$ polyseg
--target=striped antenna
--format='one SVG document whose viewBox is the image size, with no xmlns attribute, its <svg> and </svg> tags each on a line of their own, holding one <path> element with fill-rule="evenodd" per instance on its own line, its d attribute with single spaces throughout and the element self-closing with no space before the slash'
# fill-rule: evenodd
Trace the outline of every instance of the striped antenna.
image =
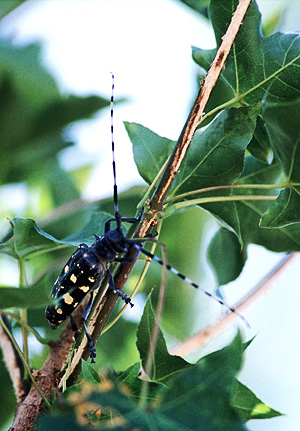
<svg viewBox="0 0 300 431">
<path fill-rule="evenodd" d="M 114 193 L 113 191 L 114 199 L 114 206 L 115 216 L 117 223 L 117 228 L 121 230 L 121 217 L 119 213 L 118 202 L 118 195 L 116 179 L 116 171 L 115 154 L 114 133 L 114 120 L 113 116 L 114 96 L 114 75 L 111 71 L 112 81 L 111 102 L 110 101 L 111 123 L 111 137 L 112 159 L 113 172 L 114 186 Z"/>
<path fill-rule="evenodd" d="M 206 290 L 181 273 L 176 269 L 170 265 L 166 263 L 166 268 L 171 272 L 193 287 L 199 290 L 207 296 L 211 298 L 217 302 L 222 306 L 228 310 L 228 311 L 233 313 L 245 323 L 248 328 L 251 328 L 247 320 L 244 316 L 240 314 L 232 307 L 226 303 L 221 299 Z M 132 240 L 127 239 L 128 242 L 132 244 L 141 252 L 158 263 L 162 266 L 164 266 L 164 262 L 160 258 L 156 256 L 144 249 L 140 245 L 136 243 Z"/>
</svg>

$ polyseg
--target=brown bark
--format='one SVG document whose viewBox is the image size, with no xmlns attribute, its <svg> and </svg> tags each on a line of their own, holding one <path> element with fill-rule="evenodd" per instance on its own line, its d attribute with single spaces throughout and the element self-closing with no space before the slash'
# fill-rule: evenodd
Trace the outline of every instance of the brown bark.
<svg viewBox="0 0 300 431">
<path fill-rule="evenodd" d="M 68 353 L 74 340 L 74 335 L 69 322 L 68 322 L 58 341 L 52 344 L 49 355 L 42 368 L 36 373 L 34 377 L 37 384 L 40 389 L 47 398 L 49 397 L 53 388 L 57 387 L 60 378 L 59 373 L 64 364 Z M 9 431 L 29 431 L 33 430 L 37 418 L 45 409 L 42 398 L 33 385 L 30 391 L 22 402 L 18 403 L 13 424 Z"/>
</svg>

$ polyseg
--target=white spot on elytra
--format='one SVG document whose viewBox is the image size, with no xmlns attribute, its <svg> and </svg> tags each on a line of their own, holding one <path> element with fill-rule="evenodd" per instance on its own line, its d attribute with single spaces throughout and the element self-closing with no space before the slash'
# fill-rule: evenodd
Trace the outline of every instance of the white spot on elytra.
<svg viewBox="0 0 300 431">
<path fill-rule="evenodd" d="M 79 289 L 86 293 L 87 292 L 88 292 L 90 288 L 88 287 L 90 286 L 82 286 L 80 287 L 79 288 Z"/>
<path fill-rule="evenodd" d="M 73 273 L 70 277 L 70 280 L 74 283 L 76 283 L 77 279 L 77 278 Z"/>
<path fill-rule="evenodd" d="M 69 293 L 66 293 L 63 298 L 65 302 L 66 303 L 70 305 L 70 303 L 71 305 L 74 299 Z"/>
</svg>

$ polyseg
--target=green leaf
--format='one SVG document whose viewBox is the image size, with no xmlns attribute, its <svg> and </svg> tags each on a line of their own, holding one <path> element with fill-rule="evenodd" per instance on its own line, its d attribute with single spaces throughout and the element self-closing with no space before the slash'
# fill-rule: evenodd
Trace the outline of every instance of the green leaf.
<svg viewBox="0 0 300 431">
<path fill-rule="evenodd" d="M 244 153 L 253 135 L 257 116 L 260 110 L 260 105 L 248 107 L 232 108 L 224 111 L 203 131 L 196 132 L 186 157 L 176 178 L 171 195 L 185 192 L 204 187 L 231 183 L 242 173 Z M 160 136 L 143 126 L 135 123 L 125 123 L 125 127 L 133 145 L 134 158 L 140 174 L 150 185 L 153 181 L 163 164 L 174 148 L 175 142 Z"/>
<path fill-rule="evenodd" d="M 240 175 L 244 166 L 244 154 L 247 146 L 252 138 L 255 127 L 257 116 L 260 110 L 260 105 L 248 107 L 232 108 L 224 111 L 203 131 L 196 132 L 190 148 L 172 187 L 170 196 L 173 196 L 206 187 L 232 184 Z M 148 183 L 152 182 L 172 150 L 175 143 L 154 133 L 140 125 L 126 123 L 126 129 L 133 144 L 133 151 L 139 172 Z M 202 205 L 208 210 L 218 217 L 221 223 L 228 228 L 232 229 L 239 235 L 239 225 L 234 204 L 229 202 L 226 206 L 220 203 Z M 213 196 L 230 195 L 230 190 L 226 189 L 218 192 L 214 191 Z M 201 193 L 200 197 L 207 197 L 208 193 Z M 196 193 L 191 198 L 197 197 Z"/>
<path fill-rule="evenodd" d="M 299 195 L 300 191 L 296 189 L 288 188 L 283 190 L 282 190 L 279 196 L 275 202 L 268 209 L 263 215 L 260 222 L 260 228 L 280 228 L 295 223 L 299 226 L 300 218 L 300 197 Z"/>
<path fill-rule="evenodd" d="M 95 234 L 101 236 L 104 232 L 104 227 L 106 222 L 109 218 L 113 217 L 112 215 L 102 211 L 93 211 L 90 216 L 88 221 L 83 228 L 66 237 L 62 241 L 67 244 L 74 245 L 78 246 L 82 241 L 88 245 L 90 245 L 95 242 Z M 127 228 L 124 228 L 125 233 Z"/>
<path fill-rule="evenodd" d="M 265 109 L 263 113 L 263 117 L 266 123 L 266 128 L 269 136 L 271 147 L 278 162 L 280 164 L 285 175 L 290 181 L 300 183 L 300 172 L 299 168 L 300 164 L 300 124 L 299 120 L 300 104 L 300 99 L 295 102 Z"/>
<path fill-rule="evenodd" d="M 271 204 L 267 202 L 261 201 L 242 201 L 236 203 L 236 207 L 240 225 L 242 240 L 245 248 L 250 243 L 261 245 L 273 251 L 280 252 L 290 252 L 300 250 L 300 233 L 297 223 L 280 228 L 272 229 L 263 229 L 259 227 L 260 220 Z M 276 183 L 276 178 L 280 178 L 281 172 L 280 167 L 275 163 L 271 165 L 263 164 L 250 157 L 247 157 L 244 171 L 242 177 L 238 180 L 238 184 L 253 184 Z M 248 188 L 250 189 L 241 191 L 235 190 L 236 195 L 241 193 L 254 195 L 261 194 L 261 190 L 257 190 Z M 272 195 L 276 196 L 277 191 L 271 190 L 263 190 L 264 195 Z"/>
<path fill-rule="evenodd" d="M 171 190 L 170 197 L 180 194 L 207 187 L 232 184 L 240 176 L 244 166 L 244 156 L 247 146 L 251 140 L 255 129 L 257 116 L 260 110 L 260 105 L 255 106 L 227 109 L 211 122 L 207 128 L 196 132 L 186 157 L 182 163 L 180 171 L 175 180 Z M 133 150 L 138 169 L 143 178 L 150 183 L 154 180 L 162 165 L 169 155 L 175 143 L 159 136 L 140 125 L 126 123 L 126 129 L 133 144 Z M 213 213 L 225 227 L 233 230 L 239 237 L 239 222 L 234 203 L 221 203 L 206 204 L 202 206 Z M 229 189 L 199 194 L 198 197 L 215 196 L 227 196 L 231 193 Z M 197 198 L 196 194 L 189 198 Z"/>
<path fill-rule="evenodd" d="M 176 195 L 205 187 L 217 186 L 227 184 L 232 184 L 234 180 L 238 178 L 243 171 L 245 150 L 252 138 L 255 129 L 257 116 L 260 111 L 260 105 L 256 106 L 226 109 L 203 131 L 196 132 L 189 149 L 188 153 L 181 166 L 180 171 L 175 180 L 172 188 L 171 195 Z"/>
<path fill-rule="evenodd" d="M 41 107 L 45 104 L 55 100 L 59 99 L 59 92 L 54 79 L 41 65 L 41 52 L 40 47 L 36 44 L 18 47 L 2 39 L 0 42 L 0 74 L 2 86 L 6 82 L 8 87 L 15 93 L 19 95 L 19 100 L 27 100 L 29 105 L 28 110 L 30 111 Z"/>
<path fill-rule="evenodd" d="M 241 273 L 247 257 L 245 249 L 242 249 L 236 235 L 229 231 L 224 229 L 219 229 L 214 236 L 209 245 L 207 253 L 209 263 L 211 264 L 213 268 L 218 281 L 218 286 L 226 284 L 237 278 Z"/>
<path fill-rule="evenodd" d="M 238 245 L 234 246 L 234 239 L 229 235 L 223 234 L 227 237 L 227 241 L 222 241 L 223 232 L 218 235 L 210 248 L 210 259 L 215 271 L 217 275 L 218 281 L 222 284 L 227 280 L 233 279 L 234 275 L 238 276 L 242 263 L 242 258 L 246 258 L 246 250 L 248 245 L 252 243 L 264 246 L 270 250 L 278 252 L 291 252 L 300 250 L 300 233 L 298 223 L 290 224 L 280 223 L 272 229 L 263 229 L 266 217 L 271 220 L 273 215 L 275 215 L 277 206 L 266 201 L 238 201 L 234 203 L 239 224 L 242 249 L 242 256 Z M 245 168 L 241 177 L 236 183 L 241 185 L 244 184 L 270 184 L 275 183 L 282 176 L 280 166 L 276 163 L 269 165 L 259 162 L 250 156 L 245 158 Z M 254 196 L 262 193 L 261 189 L 253 189 L 249 187 L 244 189 L 236 189 L 231 193 L 237 196 L 241 194 Z M 264 189 L 262 194 L 276 197 L 277 191 L 273 189 Z M 214 242 L 217 242 L 217 246 L 216 251 L 219 255 L 219 260 L 214 257 Z M 296 217 L 291 208 L 290 215 L 295 222 Z M 272 212 L 268 212 L 268 208 L 273 208 Z M 284 216 L 285 223 L 287 214 L 285 211 Z M 230 258 L 226 261 L 226 257 L 229 253 Z M 224 201 L 224 207 L 228 206 Z"/>
<path fill-rule="evenodd" d="M 139 361 L 131 366 L 121 374 L 118 378 L 118 383 L 126 385 L 126 386 L 130 392 L 130 395 L 138 399 L 141 393 L 142 379 L 139 378 L 139 376 L 141 365 Z M 148 382 L 147 404 L 150 405 L 152 404 L 165 386 L 161 383 L 153 382 Z"/>
<path fill-rule="evenodd" d="M 101 379 L 99 375 L 93 366 L 86 361 L 82 360 L 81 365 L 82 363 L 82 370 L 85 380 L 96 384 L 101 382 Z"/>
<path fill-rule="evenodd" d="M 22 259 L 27 258 L 31 255 L 43 251 L 48 251 L 63 244 L 63 243 L 45 232 L 37 226 L 34 220 L 22 218 L 15 218 L 10 221 L 13 231 L 13 236 L 6 242 L 0 245 L 0 253 L 6 254 L 15 258 L 16 259 Z"/>
<path fill-rule="evenodd" d="M 133 152 L 135 163 L 142 178 L 150 185 L 158 173 L 163 164 L 174 148 L 175 142 L 166 138 L 160 136 L 153 132 L 149 129 L 139 124 L 135 123 L 124 122 L 125 127 L 133 146 Z"/>
<path fill-rule="evenodd" d="M 265 125 L 265 124 L 261 116 L 258 116 L 256 126 L 253 137 L 250 143 L 247 148 L 251 155 L 264 163 L 268 163 L 270 156 L 271 151 L 269 139 Z"/>
<path fill-rule="evenodd" d="M 48 276 L 44 277 L 33 285 L 26 287 L 21 288 L 11 287 L 0 287 L 0 300 L 1 308 L 9 308 L 13 307 L 20 308 L 40 308 L 44 306 L 49 304 L 49 286 L 51 286 L 50 280 Z"/>
<path fill-rule="evenodd" d="M 80 97 L 72 95 L 53 102 L 47 106 L 37 114 L 33 124 L 32 138 L 34 138 L 55 132 L 56 131 L 60 131 L 68 124 L 80 119 L 91 117 L 97 110 L 105 108 L 109 105 L 109 100 L 96 96 Z"/>
<path fill-rule="evenodd" d="M 184 371 L 173 378 L 160 406 L 157 413 L 161 413 L 161 421 L 171 421 L 176 425 L 176 429 L 184 429 L 188 424 L 188 429 L 193 429 L 209 431 L 225 430 L 230 431 L 244 430 L 239 417 L 230 404 L 231 394 L 234 383 L 235 376 L 241 365 L 243 348 L 239 334 L 231 345 L 209 355 L 200 360 L 195 366 Z"/>
<path fill-rule="evenodd" d="M 37 253 L 46 252 L 56 248 L 61 248 L 70 245 L 78 246 L 80 242 L 85 242 L 90 246 L 95 240 L 94 234 L 100 234 L 104 232 L 104 227 L 105 223 L 111 216 L 105 212 L 95 211 L 91 214 L 90 219 L 82 229 L 61 240 L 55 238 L 38 227 L 34 220 L 22 218 L 15 218 L 10 221 L 13 231 L 12 237 L 4 243 L 0 244 L 0 253 L 6 254 L 18 259 L 28 258 L 32 255 Z"/>
<path fill-rule="evenodd" d="M 35 187 L 36 183 L 46 186 L 43 190 L 47 192 L 47 199 L 51 199 L 51 203 L 52 203 L 54 207 L 59 206 L 76 199 L 80 198 L 80 191 L 76 186 L 69 173 L 64 170 L 59 163 L 58 159 L 53 157 L 49 162 L 49 169 L 46 169 L 42 177 L 38 178 L 39 174 L 38 172 L 32 172 L 31 178 L 28 180 L 29 184 Z"/>
<path fill-rule="evenodd" d="M 297 34 L 287 34 L 277 33 L 268 37 L 263 37 L 260 30 L 261 26 L 261 16 L 254 0 L 252 1 L 226 62 L 226 66 L 222 72 L 221 78 L 232 91 L 233 96 L 248 93 L 244 98 L 245 103 L 257 103 L 267 95 L 267 104 L 275 104 L 295 100 L 300 94 L 299 68 L 300 60 L 299 52 L 300 48 L 300 41 Z M 211 0 L 209 8 L 209 14 L 214 30 L 218 49 L 228 26 L 239 0 Z M 217 50 L 205 51 L 197 48 L 193 48 L 193 57 L 197 64 L 207 70 Z"/>
<path fill-rule="evenodd" d="M 152 368 L 151 380 L 157 382 L 164 382 L 174 375 L 182 370 L 187 368 L 192 365 L 183 359 L 177 356 L 173 356 L 168 353 L 165 341 L 161 331 L 159 331 L 157 339 L 156 347 L 153 359 Z M 137 345 L 143 365 L 144 368 L 147 357 L 151 340 L 153 328 L 155 321 L 155 317 L 151 303 L 151 297 L 150 294 L 145 305 L 143 315 L 138 327 L 137 336 Z"/>
<path fill-rule="evenodd" d="M 280 416 L 283 414 L 273 409 L 263 402 L 247 387 L 237 380 L 236 379 L 235 383 L 232 400 L 232 405 L 239 413 L 245 422 L 252 419 L 267 419 Z"/>
<path fill-rule="evenodd" d="M 3 359 L 2 350 L 0 352 L 0 377 L 4 390 L 0 391 L 0 402 L 1 408 L 0 425 L 2 430 L 7 429 L 8 424 L 11 424 L 12 419 L 12 415 L 16 408 L 16 403 L 17 405 L 15 393 L 10 375 Z"/>
</svg>

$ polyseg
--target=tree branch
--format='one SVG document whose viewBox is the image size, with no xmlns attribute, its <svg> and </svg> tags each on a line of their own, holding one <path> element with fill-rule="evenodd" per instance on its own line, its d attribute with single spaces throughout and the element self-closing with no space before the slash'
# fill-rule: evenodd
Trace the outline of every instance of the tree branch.
<svg viewBox="0 0 300 431">
<path fill-rule="evenodd" d="M 57 386 L 60 379 L 58 374 L 66 361 L 66 357 L 74 341 L 74 334 L 71 328 L 70 322 L 68 322 L 58 341 L 52 344 L 49 355 L 42 368 L 36 373 L 35 378 L 36 383 L 47 399 L 50 395 L 52 390 Z M 34 428 L 37 416 L 44 411 L 44 406 L 42 398 L 33 385 L 28 394 L 22 402 L 18 404 L 15 415 L 14 421 L 10 431 L 32 431 Z"/>
<path fill-rule="evenodd" d="M 252 0 L 240 0 L 239 4 L 233 16 L 230 24 L 203 83 L 188 117 L 156 189 L 150 203 L 150 209 L 147 211 L 138 231 L 136 237 L 142 238 L 148 235 L 156 224 L 159 212 L 162 208 L 168 193 L 179 170 L 186 153 L 190 145 L 195 132 L 202 120 L 202 117 L 211 93 L 218 79 L 248 8 Z M 90 315 L 91 317 L 88 329 L 95 342 L 98 339 L 113 309 L 118 298 L 116 294 L 109 292 L 107 296 L 103 297 L 103 291 L 100 298 L 96 297 L 95 304 L 97 307 Z M 119 265 L 114 278 L 116 288 L 122 290 L 137 260 Z M 76 361 L 76 365 L 72 364 L 72 370 L 68 377 L 68 384 L 72 384 L 77 378 L 80 372 L 80 359 L 77 355 Z M 88 347 L 85 337 L 80 348 L 83 352 L 83 358 L 88 358 Z M 128 257 L 134 257 L 137 251 L 133 248 L 128 253 Z M 105 301 L 100 304 L 101 299 Z"/>
</svg>

